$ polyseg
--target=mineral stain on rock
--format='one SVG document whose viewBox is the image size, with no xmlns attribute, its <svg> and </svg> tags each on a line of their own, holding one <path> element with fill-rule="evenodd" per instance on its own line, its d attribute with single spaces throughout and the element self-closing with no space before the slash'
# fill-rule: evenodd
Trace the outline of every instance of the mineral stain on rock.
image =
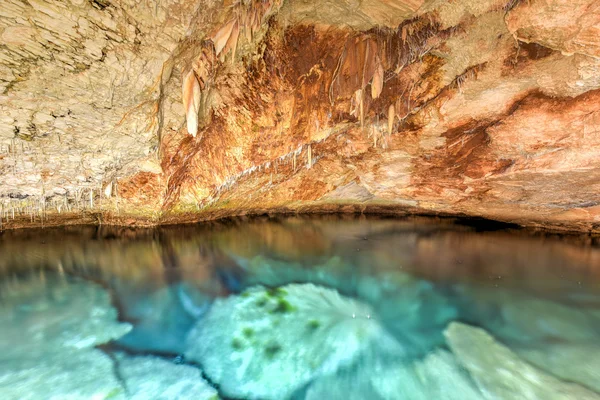
<svg viewBox="0 0 600 400">
<path fill-rule="evenodd" d="M 0 24 L 4 46 L 0 51 L 0 91 L 6 95 L 0 105 L 0 228 L 81 222 L 149 225 L 202 220 L 249 213 L 321 211 L 377 211 L 381 206 L 399 213 L 451 214 L 483 217 L 526 225 L 571 230 L 597 231 L 598 207 L 579 207 L 598 198 L 598 144 L 600 75 L 598 10 L 593 0 L 537 2 L 491 0 L 446 2 L 413 0 L 357 2 L 331 1 L 321 7 L 316 2 L 295 0 L 209 1 L 160 0 L 152 7 L 99 0 L 74 2 L 69 6 L 54 0 L 45 0 L 32 4 L 9 0 L 3 3 Z M 581 194 L 571 182 L 581 182 L 581 171 L 589 177 Z M 340 190 L 354 182 L 368 192 Z"/>
</svg>

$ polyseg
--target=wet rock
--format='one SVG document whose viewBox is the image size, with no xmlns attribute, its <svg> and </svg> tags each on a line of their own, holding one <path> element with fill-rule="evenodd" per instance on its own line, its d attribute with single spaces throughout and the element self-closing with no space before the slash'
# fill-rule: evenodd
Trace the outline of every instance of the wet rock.
<svg viewBox="0 0 600 400">
<path fill-rule="evenodd" d="M 301 391 L 302 395 L 295 396 L 308 400 L 328 399 L 335 400 L 340 400 L 344 399 L 351 400 L 369 399 L 378 400 L 383 400 L 387 398 L 382 395 L 382 391 L 376 387 L 375 375 L 383 373 L 387 369 L 396 365 L 389 365 L 379 360 L 372 362 L 367 362 L 361 357 L 355 365 L 337 371 L 333 374 L 317 378 Z M 405 383 L 405 375 L 396 374 L 393 379 L 394 385 L 394 389 L 398 389 L 396 383 L 402 382 Z"/>
<path fill-rule="evenodd" d="M 288 262 L 256 255 L 250 262 L 241 262 L 248 274 L 245 278 L 246 285 L 257 284 L 277 286 L 294 282 L 313 283 L 336 289 L 341 293 L 355 296 L 371 304 L 379 317 L 380 322 L 393 333 L 402 337 L 410 352 L 420 356 L 443 342 L 442 329 L 457 316 L 457 309 L 450 299 L 446 297 L 430 282 L 400 271 L 365 274 L 356 273 L 358 266 L 337 256 L 332 257 L 315 265 L 307 265 L 297 262 Z"/>
<path fill-rule="evenodd" d="M 421 355 L 443 342 L 441 332 L 446 325 L 458 316 L 458 312 L 456 304 L 431 282 L 417 278 L 407 273 L 401 272 L 391 272 L 383 274 L 364 277 L 358 284 L 358 291 L 360 298 L 366 299 L 375 309 L 387 328 L 396 335 L 400 335 L 406 343 L 410 343 L 411 350 Z"/>
<path fill-rule="evenodd" d="M 210 299 L 191 285 L 183 283 L 179 283 L 153 291 L 138 293 L 127 293 L 126 288 L 121 288 L 122 299 L 126 305 L 124 312 L 126 317 L 136 322 L 132 330 L 118 340 L 119 345 L 134 351 L 155 352 L 169 354 L 179 354 L 185 350 L 185 338 L 197 319 L 210 307 Z"/>
<path fill-rule="evenodd" d="M 21 281 L 5 281 L 2 285 L 0 301 L 0 324 L 3 328 L 0 333 L 5 350 L 0 355 L 0 360 L 20 357 L 24 354 L 41 354 L 57 352 L 67 352 L 91 348 L 122 336 L 131 329 L 131 325 L 117 321 L 117 311 L 112 307 L 110 298 L 107 292 L 95 284 L 50 275 L 43 278 L 35 277 Z"/>
<path fill-rule="evenodd" d="M 0 391 L 4 399 L 34 400 L 43 399 L 53 400 L 100 399 L 114 399 L 122 400 L 126 399 L 124 388 L 113 373 L 114 369 L 112 360 L 99 350 L 93 349 L 74 350 L 48 354 L 26 353 L 18 357 L 2 360 L 2 371 L 0 371 Z"/>
<path fill-rule="evenodd" d="M 596 341 L 584 343 L 545 343 L 543 347 L 537 348 L 530 348 L 516 349 L 517 354 L 535 366 L 556 376 L 567 381 L 578 383 L 600 393 L 600 346 Z"/>
<path fill-rule="evenodd" d="M 400 364 L 395 360 L 386 360 L 386 353 L 370 355 L 378 359 L 363 360 L 351 369 L 338 372 L 334 375 L 319 379 L 309 386 L 306 392 L 306 400 L 330 399 L 335 400 L 373 399 L 378 400 L 399 400 L 403 399 L 420 400 L 436 399 L 443 400 L 481 400 L 482 395 L 471 381 L 467 373 L 461 368 L 452 354 L 443 350 L 438 350 L 425 356 L 422 360 L 410 361 Z"/>
<path fill-rule="evenodd" d="M 598 337 L 600 322 L 583 311 L 554 302 L 542 299 L 532 298 L 523 298 L 519 300 L 507 298 L 502 305 L 502 315 L 507 324 L 517 332 L 523 338 L 528 337 L 533 339 L 550 338 L 556 338 L 570 341 L 593 340 Z"/>
<path fill-rule="evenodd" d="M 354 266 L 338 256 L 334 256 L 326 259 L 315 260 L 314 264 L 307 265 L 303 262 L 287 261 L 261 255 L 257 255 L 249 260 L 244 259 L 240 257 L 235 258 L 244 269 L 246 273 L 244 277 L 244 285 L 249 286 L 258 284 L 269 286 L 279 286 L 294 283 L 306 283 L 310 282 L 321 285 L 338 289 L 339 291 L 349 290 L 347 276 L 351 274 Z"/>
<path fill-rule="evenodd" d="M 375 347 L 400 357 L 404 352 L 400 345 L 383 329 L 370 308 L 366 305 L 340 295 L 336 291 L 309 284 L 293 284 L 270 290 L 260 286 L 251 288 L 239 295 L 217 300 L 203 320 L 199 321 L 188 337 L 186 357 L 200 364 L 208 377 L 220 386 L 222 393 L 232 397 L 258 399 L 285 399 L 316 377 L 332 373 L 342 367 L 350 365 L 364 352 L 371 352 Z"/>
<path fill-rule="evenodd" d="M 19 281 L 6 281 L 2 283 L 0 302 L 0 340 L 3 350 L 0 356 L 0 391 L 5 399 L 56 399 L 109 398 L 124 399 L 124 389 L 114 374 L 112 359 L 93 347 L 120 337 L 130 330 L 132 326 L 117 321 L 117 312 L 111 305 L 108 293 L 97 285 L 60 276 L 49 275 L 32 277 Z"/>
<path fill-rule="evenodd" d="M 593 315 L 593 309 L 578 307 L 526 293 L 522 290 L 513 290 L 493 286 L 479 287 L 471 285 L 458 285 L 454 287 L 460 295 L 461 318 L 465 321 L 481 324 L 483 328 L 502 340 L 517 346 L 534 346 L 540 343 L 571 342 L 589 342 L 596 339 L 600 331 L 600 319 Z M 530 286 L 534 291 L 536 286 Z"/>
<path fill-rule="evenodd" d="M 424 389 L 426 395 L 423 399 L 458 400 L 460 399 L 469 400 L 481 399 L 482 395 L 479 390 L 475 387 L 472 381 L 466 372 L 459 364 L 453 354 L 443 350 L 439 350 L 429 354 L 422 360 L 415 362 L 414 369 L 419 382 Z M 385 387 L 382 383 L 379 387 Z"/>
<path fill-rule="evenodd" d="M 550 400 L 579 399 L 600 400 L 600 395 L 580 385 L 563 381 L 537 368 L 518 357 L 515 353 L 505 346 L 497 342 L 483 329 L 455 322 L 449 325 L 445 333 L 449 345 L 459 362 L 471 375 L 486 399 L 546 399 Z"/>
<path fill-rule="evenodd" d="M 127 388 L 127 398 L 133 400 L 139 400 L 154 399 L 159 400 L 176 399 L 187 400 L 218 400 L 218 393 L 202 377 L 199 369 L 186 365 L 177 365 L 171 362 L 152 356 L 142 357 L 129 357 L 121 354 L 118 358 L 119 372 L 124 381 Z"/>
</svg>

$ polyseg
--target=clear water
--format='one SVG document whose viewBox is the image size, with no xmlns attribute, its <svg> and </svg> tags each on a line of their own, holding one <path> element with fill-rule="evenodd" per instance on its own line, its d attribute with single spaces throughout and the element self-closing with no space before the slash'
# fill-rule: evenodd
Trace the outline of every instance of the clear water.
<svg viewBox="0 0 600 400">
<path fill-rule="evenodd" d="M 78 227 L 1 233 L 0 242 L 0 398 L 5 399 L 453 399 L 600 399 L 600 247 L 598 238 L 529 233 L 503 226 L 487 227 L 472 222 L 423 219 L 344 218 L 332 217 L 235 220 L 200 225 L 146 230 L 119 228 Z"/>
</svg>

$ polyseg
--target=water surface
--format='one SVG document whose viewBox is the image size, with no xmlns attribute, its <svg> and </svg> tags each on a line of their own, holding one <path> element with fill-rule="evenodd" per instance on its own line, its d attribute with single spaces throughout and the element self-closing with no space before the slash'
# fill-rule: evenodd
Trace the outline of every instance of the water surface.
<svg viewBox="0 0 600 400">
<path fill-rule="evenodd" d="M 149 230 L 99 227 L 70 227 L 42 230 L 8 231 L 0 234 L 0 366 L 0 391 L 3 399 L 86 399 L 91 398 L 184 399 L 600 399 L 600 250 L 598 238 L 525 232 L 508 226 L 453 220 L 334 217 L 296 218 L 255 218 Z"/>
</svg>

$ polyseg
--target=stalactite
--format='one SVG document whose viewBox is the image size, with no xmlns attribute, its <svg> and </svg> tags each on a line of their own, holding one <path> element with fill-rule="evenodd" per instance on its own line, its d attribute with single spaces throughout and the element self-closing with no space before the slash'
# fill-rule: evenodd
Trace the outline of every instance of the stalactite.
<svg viewBox="0 0 600 400">
<path fill-rule="evenodd" d="M 308 164 L 307 167 L 309 170 L 312 166 L 312 149 L 310 144 L 308 145 L 307 154 L 307 160 Z"/>
<path fill-rule="evenodd" d="M 120 215 L 120 201 L 118 189 L 118 180 L 116 180 L 114 186 L 115 186 L 114 189 L 116 200 L 117 214 Z"/>
<path fill-rule="evenodd" d="M 391 135 L 393 130 L 395 115 L 395 105 L 393 104 L 391 104 L 388 109 L 388 130 L 387 128 L 388 135 Z"/>
<path fill-rule="evenodd" d="M 226 44 L 223 50 L 221 56 L 223 60 L 230 50 L 232 51 L 232 65 L 235 61 L 235 54 L 237 49 L 239 37 L 239 30 L 240 30 L 238 21 L 236 20 L 232 28 L 230 33 Z"/>
<path fill-rule="evenodd" d="M 296 170 L 296 153 L 295 154 L 294 152 L 293 157 L 292 167 L 294 174 Z"/>
<path fill-rule="evenodd" d="M 383 89 L 384 71 L 383 67 L 378 58 L 376 69 L 372 79 L 371 90 L 371 95 L 373 99 L 377 99 L 381 94 Z"/>
<path fill-rule="evenodd" d="M 361 128 L 364 128 L 364 91 L 361 89 L 359 89 L 354 92 L 352 103 L 354 104 L 352 108 L 357 107 L 358 109 L 351 110 L 351 114 L 358 114 L 357 116 L 360 122 L 361 126 Z"/>
<path fill-rule="evenodd" d="M 214 45 L 216 55 L 219 56 L 227 44 L 228 40 L 229 40 L 235 25 L 237 23 L 237 19 L 232 19 L 219 29 L 212 35 L 211 34 L 211 39 Z"/>
<path fill-rule="evenodd" d="M 190 70 L 183 80 L 182 91 L 182 97 L 186 115 L 188 133 L 195 137 L 196 137 L 198 129 L 198 116 L 200 105 L 201 88 L 193 70 Z"/>
<path fill-rule="evenodd" d="M 109 182 L 104 189 L 104 194 L 106 198 L 110 198 L 112 194 L 113 186 L 112 182 Z"/>
<path fill-rule="evenodd" d="M 373 132 L 372 137 L 373 135 L 373 146 L 376 147 L 377 147 L 377 138 L 378 140 L 376 129 L 375 131 L 375 126 L 372 127 Z"/>
<path fill-rule="evenodd" d="M 245 37 L 248 42 L 252 42 L 252 32 L 250 26 L 250 13 L 249 13 L 247 8 L 246 7 L 242 7 L 241 15 L 242 27 L 243 32 Z"/>
</svg>

